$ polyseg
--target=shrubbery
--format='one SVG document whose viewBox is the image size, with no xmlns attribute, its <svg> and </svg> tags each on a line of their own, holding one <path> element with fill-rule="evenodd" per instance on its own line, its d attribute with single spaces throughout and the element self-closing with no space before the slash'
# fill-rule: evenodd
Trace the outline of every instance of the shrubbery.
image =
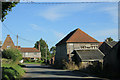
<svg viewBox="0 0 120 80">
<path fill-rule="evenodd" d="M 24 62 L 27 63 L 33 62 L 42 64 L 43 62 L 44 64 L 44 60 L 42 60 L 38 58 L 36 60 L 28 58 L 24 58 Z"/>
<path fill-rule="evenodd" d="M 30 62 L 30 58 L 24 58 L 24 62 Z"/>
<path fill-rule="evenodd" d="M 17 80 L 15 79 L 19 80 L 22 75 L 24 75 L 24 70 L 18 65 L 20 60 L 22 59 L 22 55 L 17 49 L 13 49 L 9 48 L 11 49 L 7 49 L 2 52 L 2 80 Z"/>
<path fill-rule="evenodd" d="M 14 61 L 20 61 L 22 58 L 22 54 L 18 51 L 20 50 L 9 48 L 11 49 L 7 49 L 2 52 L 2 58 L 11 59 Z"/>
<path fill-rule="evenodd" d="M 78 70 L 79 68 L 75 63 L 75 62 L 70 61 L 69 63 L 67 62 L 64 63 L 65 66 L 63 67 L 64 69 L 73 70 Z"/>
<path fill-rule="evenodd" d="M 94 62 L 86 63 L 86 64 L 81 62 L 81 63 L 78 64 L 80 65 L 76 65 L 75 62 L 71 61 L 68 62 L 64 60 L 62 60 L 61 68 L 71 70 L 78 70 L 89 73 L 98 74 L 102 72 L 102 63 L 98 62 Z M 58 65 L 57 64 L 57 66 L 58 66 Z"/>
<path fill-rule="evenodd" d="M 9 67 L 3 67 L 2 70 L 2 80 L 15 80 L 18 76 L 19 78 L 19 73 L 14 69 L 11 67 L 7 68 Z"/>
</svg>

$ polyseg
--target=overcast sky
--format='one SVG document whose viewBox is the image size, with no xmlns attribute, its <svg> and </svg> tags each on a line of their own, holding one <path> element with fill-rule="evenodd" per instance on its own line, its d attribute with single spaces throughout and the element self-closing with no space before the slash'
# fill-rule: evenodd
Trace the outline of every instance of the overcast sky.
<svg viewBox="0 0 120 80">
<path fill-rule="evenodd" d="M 17 37 L 12 34 L 17 34 L 24 39 L 19 38 L 19 45 L 23 47 L 33 47 L 35 42 L 41 38 L 43 38 L 48 43 L 49 47 L 53 46 L 70 32 L 77 28 L 79 28 L 97 40 L 101 42 L 105 40 L 107 37 L 111 37 L 115 40 L 118 41 L 118 3 L 116 2 L 107 2 L 103 3 L 90 3 L 64 4 L 49 4 L 29 3 L 20 3 L 16 5 L 8 15 L 7 15 L 5 20 L 4 23 L 10 30 L 11 31 L 7 30 L 3 25 L 2 30 L 2 37 L 3 41 L 4 41 L 8 33 L 11 36 L 16 46 Z M 26 40 L 30 40 L 31 41 L 26 41 Z"/>
</svg>

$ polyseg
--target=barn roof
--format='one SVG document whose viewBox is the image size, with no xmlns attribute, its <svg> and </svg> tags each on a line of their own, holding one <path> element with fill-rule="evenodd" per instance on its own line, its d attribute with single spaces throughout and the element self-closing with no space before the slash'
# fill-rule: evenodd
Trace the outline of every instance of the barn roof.
<svg viewBox="0 0 120 80">
<path fill-rule="evenodd" d="M 75 50 L 73 54 L 77 53 L 83 62 L 84 61 L 88 61 L 95 60 L 99 60 L 103 59 L 104 55 L 99 49 L 86 49 L 82 50 Z"/>
<path fill-rule="evenodd" d="M 34 48 L 19 48 L 17 49 L 21 51 L 19 52 L 40 52 L 38 49 Z"/>
<path fill-rule="evenodd" d="M 90 36 L 86 33 L 82 31 L 82 30 L 78 28 L 78 29 L 75 30 L 71 32 L 59 42 L 55 45 L 57 45 L 68 42 L 97 42 L 98 44 L 98 41 L 92 37 Z"/>
<path fill-rule="evenodd" d="M 117 43 L 116 41 L 105 41 L 105 43 L 106 43 L 111 47 L 115 46 Z"/>
</svg>

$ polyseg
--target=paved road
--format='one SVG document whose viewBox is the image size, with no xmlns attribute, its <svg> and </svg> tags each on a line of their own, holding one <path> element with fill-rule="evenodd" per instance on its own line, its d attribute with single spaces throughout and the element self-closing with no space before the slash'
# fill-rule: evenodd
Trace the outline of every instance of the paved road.
<svg viewBox="0 0 120 80">
<path fill-rule="evenodd" d="M 26 71 L 26 73 L 23 78 L 25 80 L 109 80 L 107 79 L 103 79 L 95 77 L 92 77 L 86 74 L 82 73 L 77 74 L 77 73 L 71 71 L 65 70 L 54 69 L 48 66 L 36 64 L 24 64 L 28 67 L 24 68 Z"/>
</svg>

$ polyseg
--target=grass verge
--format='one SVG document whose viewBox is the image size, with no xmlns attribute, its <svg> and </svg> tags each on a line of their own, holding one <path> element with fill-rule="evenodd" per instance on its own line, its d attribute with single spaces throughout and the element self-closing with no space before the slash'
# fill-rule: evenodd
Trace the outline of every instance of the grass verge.
<svg viewBox="0 0 120 80">
<path fill-rule="evenodd" d="M 8 59 L 2 59 L 2 67 L 5 68 L 12 68 L 19 73 L 20 78 L 21 77 L 25 74 L 25 70 L 23 68 L 22 70 L 22 66 L 21 68 L 18 64 L 15 64 L 12 60 Z"/>
</svg>

